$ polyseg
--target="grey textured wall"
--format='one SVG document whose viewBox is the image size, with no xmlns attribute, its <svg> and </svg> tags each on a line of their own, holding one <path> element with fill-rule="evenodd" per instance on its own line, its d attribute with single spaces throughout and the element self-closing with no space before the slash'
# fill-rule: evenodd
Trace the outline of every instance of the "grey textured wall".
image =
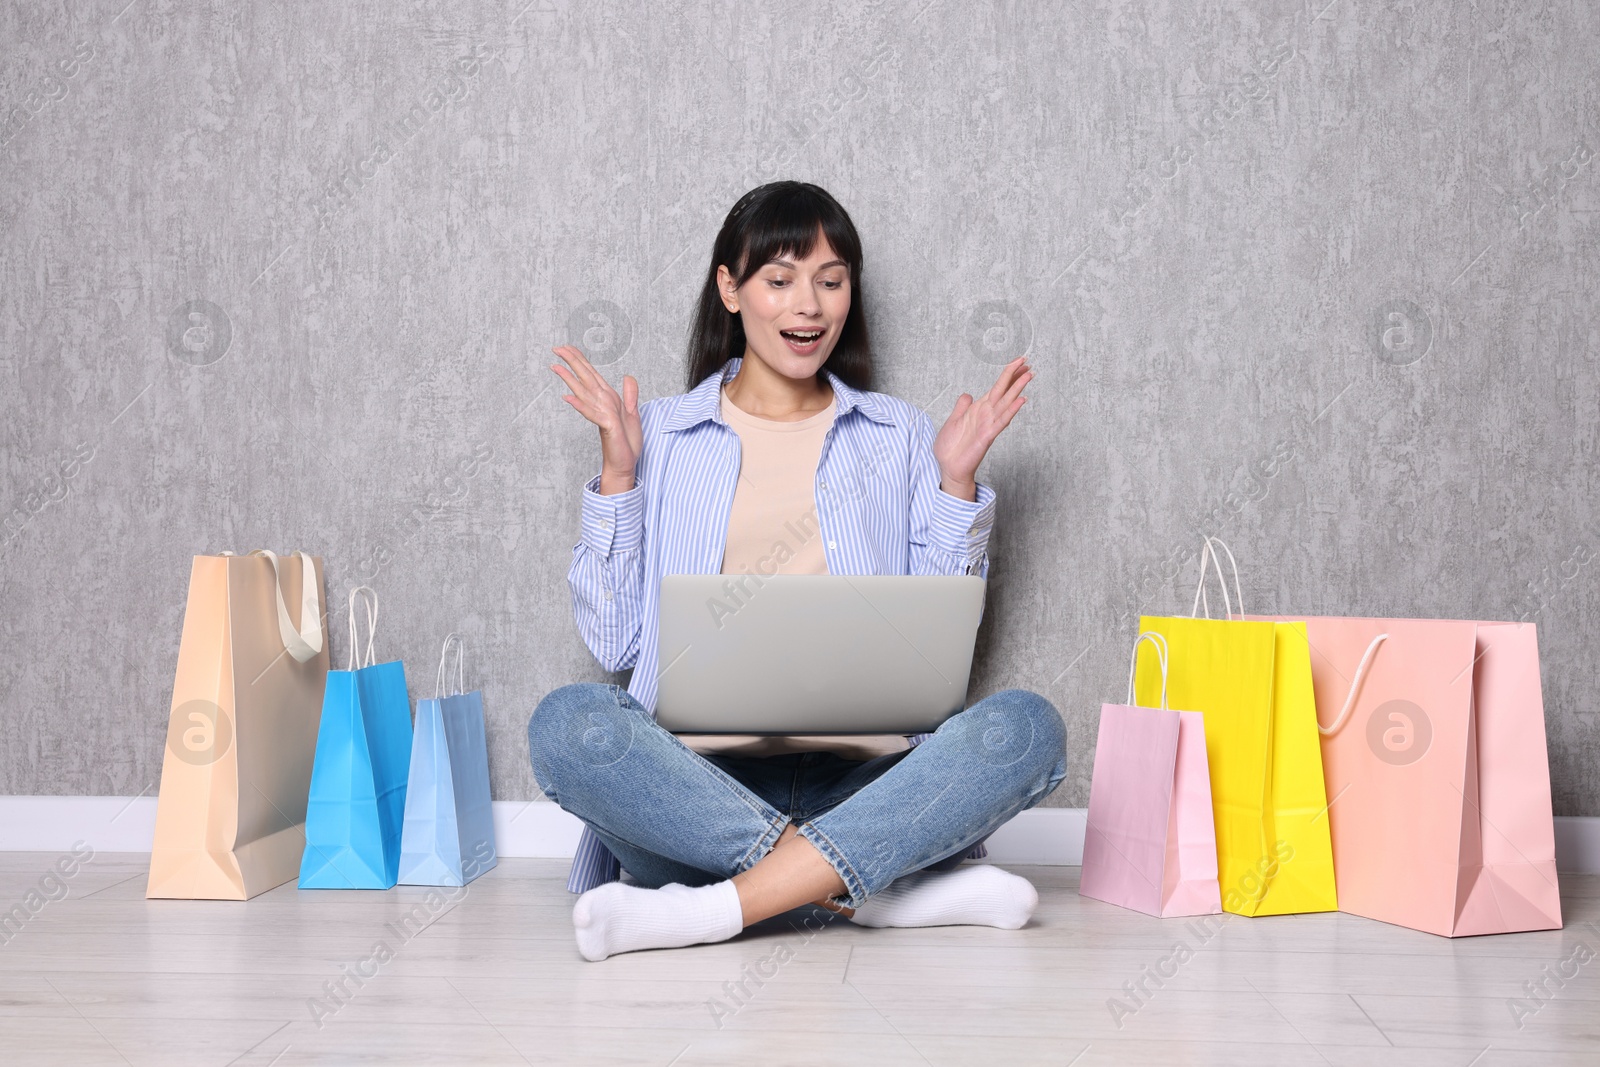
<svg viewBox="0 0 1600 1067">
<path fill-rule="evenodd" d="M 0 793 L 137 794 L 157 781 L 190 555 L 227 549 L 310 547 L 325 556 L 333 595 L 367 577 L 382 594 L 381 652 L 405 657 L 414 695 L 430 685 L 440 636 L 461 629 L 489 711 L 495 796 L 535 797 L 523 734 L 527 713 L 550 687 L 602 675 L 573 630 L 565 583 L 582 481 L 599 467 L 594 430 L 561 401 L 548 348 L 574 340 L 649 396 L 679 391 L 687 320 L 717 226 L 738 193 L 779 175 L 819 182 L 839 196 L 861 227 L 884 389 L 944 414 L 1021 350 L 1037 364 L 1033 397 L 979 474 L 1000 494 L 990 598 L 973 693 L 1030 686 L 1057 702 L 1074 731 L 1073 773 L 1051 803 L 1084 805 L 1098 704 L 1121 695 L 1136 612 L 1187 610 L 1193 564 L 1177 562 L 1203 529 L 1227 537 L 1241 558 L 1250 610 L 1531 619 L 1539 625 L 1557 813 L 1600 815 L 1596 437 L 1600 422 L 1600 258 L 1600 10 L 1587 0 L 1541 3 L 1228 2 L 691 4 L 466 3 L 238 4 L 106 0 L 0 10 L 0 388 L 4 549 L 0 549 Z"/>
</svg>

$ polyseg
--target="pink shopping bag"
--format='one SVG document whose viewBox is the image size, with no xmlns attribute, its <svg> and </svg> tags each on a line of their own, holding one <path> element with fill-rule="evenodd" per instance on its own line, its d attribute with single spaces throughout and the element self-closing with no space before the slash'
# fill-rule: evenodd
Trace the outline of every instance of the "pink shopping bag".
<svg viewBox="0 0 1600 1067">
<path fill-rule="evenodd" d="M 1321 731 L 1339 910 L 1445 936 L 1457 936 L 1562 928 L 1536 630 L 1533 624 L 1289 616 L 1305 623 Z"/>
<path fill-rule="evenodd" d="M 1159 917 L 1221 913 L 1216 843 L 1202 714 L 1169 710 L 1166 697 L 1167 649 L 1162 634 L 1145 632 L 1135 641 L 1127 704 L 1102 706 L 1092 781 L 1079 894 Z M 1140 645 L 1148 640 L 1155 644 L 1163 679 L 1161 709 L 1133 706 L 1133 677 Z"/>
</svg>

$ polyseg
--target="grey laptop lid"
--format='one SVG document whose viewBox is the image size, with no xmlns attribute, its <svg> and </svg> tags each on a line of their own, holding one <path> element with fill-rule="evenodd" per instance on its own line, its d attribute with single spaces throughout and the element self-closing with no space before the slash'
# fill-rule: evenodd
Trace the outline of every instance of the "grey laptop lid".
<svg viewBox="0 0 1600 1067">
<path fill-rule="evenodd" d="M 976 634 L 984 603 L 985 579 L 978 576 L 886 576 L 780 575 L 764 577 L 717 575 L 664 575 L 661 584 L 657 721 L 672 732 L 772 734 L 851 733 L 913 733 L 929 731 L 964 708 Z"/>
</svg>

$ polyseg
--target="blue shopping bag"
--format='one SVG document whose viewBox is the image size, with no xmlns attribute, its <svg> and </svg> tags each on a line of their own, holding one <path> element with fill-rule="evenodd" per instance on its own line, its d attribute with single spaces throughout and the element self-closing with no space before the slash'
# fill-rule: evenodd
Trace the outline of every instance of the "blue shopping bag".
<svg viewBox="0 0 1600 1067">
<path fill-rule="evenodd" d="M 300 888 L 339 889 L 389 889 L 397 883 L 407 772 L 413 739 L 409 699 L 401 661 L 377 664 L 371 646 L 377 614 L 376 593 L 364 586 L 350 591 L 351 650 L 348 670 L 328 672 L 310 784 L 306 821 L 306 841 L 298 884 Z M 367 594 L 368 642 L 358 667 L 354 600 L 361 592 Z"/>
<path fill-rule="evenodd" d="M 436 684 L 436 698 L 418 701 L 402 836 L 399 882 L 413 885 L 463 886 L 497 864 L 494 836 L 483 709 L 481 691 L 465 692 L 461 641 L 454 632 L 445 638 Z M 457 682 L 455 695 L 446 695 L 447 662 L 452 646 L 456 654 Z"/>
</svg>

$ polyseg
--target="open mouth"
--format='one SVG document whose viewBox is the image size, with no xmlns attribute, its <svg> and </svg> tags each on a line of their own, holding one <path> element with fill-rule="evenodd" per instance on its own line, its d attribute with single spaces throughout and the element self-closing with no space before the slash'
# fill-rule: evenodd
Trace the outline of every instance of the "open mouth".
<svg viewBox="0 0 1600 1067">
<path fill-rule="evenodd" d="M 791 349 L 800 354 L 808 354 L 815 351 L 825 333 L 821 328 L 796 330 L 780 330 L 780 334 Z"/>
</svg>

